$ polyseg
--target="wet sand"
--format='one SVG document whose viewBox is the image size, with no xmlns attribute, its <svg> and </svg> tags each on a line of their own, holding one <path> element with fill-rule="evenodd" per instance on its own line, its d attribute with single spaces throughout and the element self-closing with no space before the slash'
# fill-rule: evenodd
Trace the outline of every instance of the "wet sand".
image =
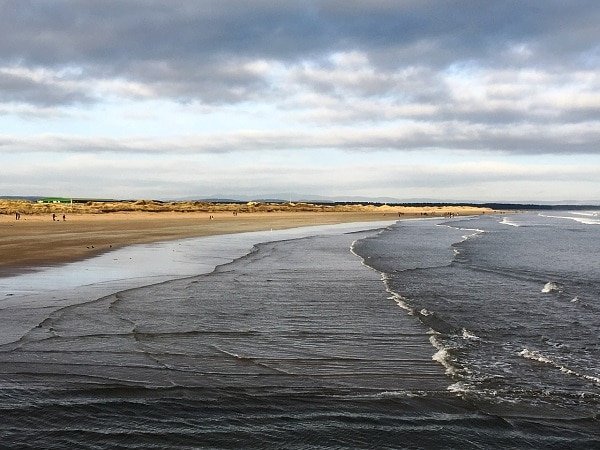
<svg viewBox="0 0 600 450">
<path fill-rule="evenodd" d="M 176 239 L 253 231 L 284 229 L 303 226 L 372 221 L 393 220 L 400 217 L 397 213 L 385 209 L 381 211 L 347 212 L 316 212 L 310 211 L 241 213 L 235 216 L 231 211 L 211 212 L 159 212 L 120 212 L 100 214 L 67 214 L 66 221 L 62 221 L 62 214 L 57 215 L 57 220 L 53 221 L 51 215 L 22 215 L 20 220 L 15 220 L 14 215 L 0 215 L 0 276 L 14 273 L 35 266 L 57 264 L 79 260 L 128 245 L 172 240 Z M 411 210 L 402 214 L 401 218 L 420 217 L 421 212 Z M 474 209 L 464 210 L 455 207 L 457 214 L 472 214 Z"/>
<path fill-rule="evenodd" d="M 169 213 L 128 212 L 120 213 L 67 215 L 66 221 L 62 221 L 62 216 L 57 216 L 57 221 L 53 221 L 51 216 L 22 216 L 18 221 L 12 216 L 0 216 L 0 275 L 33 266 L 68 262 L 82 259 L 127 245 L 171 240 L 183 238 L 275 229 L 282 229 L 302 226 L 393 219 L 392 214 L 372 213 L 326 213 L 304 212 L 276 213 L 246 213 L 235 216 L 229 212 L 199 213 Z"/>
</svg>

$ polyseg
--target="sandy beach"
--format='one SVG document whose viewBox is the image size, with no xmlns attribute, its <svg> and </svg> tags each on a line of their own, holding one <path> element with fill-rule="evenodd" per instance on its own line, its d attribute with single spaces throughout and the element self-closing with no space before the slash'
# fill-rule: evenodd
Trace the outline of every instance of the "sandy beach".
<svg viewBox="0 0 600 450">
<path fill-rule="evenodd" d="M 130 211 L 95 213 L 89 211 L 72 213 L 57 208 L 56 220 L 52 220 L 52 209 L 36 214 L 21 214 L 20 220 L 15 220 L 14 212 L 6 208 L 0 216 L 0 275 L 36 266 L 69 262 L 86 258 L 127 245 L 171 240 L 183 238 L 316 225 L 370 221 L 391 220 L 399 218 L 438 216 L 450 213 L 458 215 L 479 214 L 492 211 L 484 208 L 458 207 L 354 207 L 345 210 L 327 211 L 298 211 L 286 210 L 243 212 L 235 214 L 229 209 L 225 210 L 179 212 L 171 211 L 152 212 L 148 211 Z M 64 212 L 66 220 L 61 219 Z"/>
</svg>

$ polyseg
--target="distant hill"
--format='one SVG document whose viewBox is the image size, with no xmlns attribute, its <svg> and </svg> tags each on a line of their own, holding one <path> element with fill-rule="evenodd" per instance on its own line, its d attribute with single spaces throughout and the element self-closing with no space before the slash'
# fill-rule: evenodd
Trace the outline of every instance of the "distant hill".
<svg viewBox="0 0 600 450">
<path fill-rule="evenodd" d="M 267 203 L 283 204 L 291 201 L 295 203 L 327 204 L 334 205 L 349 204 L 353 205 L 360 204 L 410 206 L 457 206 L 461 205 L 489 207 L 498 210 L 551 210 L 555 209 L 562 210 L 568 209 L 575 210 L 600 209 L 600 201 L 571 201 L 565 200 L 553 202 L 543 201 L 533 201 L 521 202 L 508 200 L 495 202 L 478 201 L 444 200 L 428 198 L 416 198 L 404 199 L 389 197 L 341 196 L 329 196 L 289 193 L 270 193 L 272 194 L 239 195 L 228 194 L 224 195 L 213 195 L 208 197 L 198 196 L 190 196 L 172 199 L 157 199 L 157 201 L 194 201 L 225 204 L 245 203 L 252 201 Z M 0 196 L 0 199 L 11 200 L 23 200 L 35 202 L 42 196 Z M 104 202 L 111 202 L 116 200 L 108 199 L 72 199 L 76 204 L 89 201 Z"/>
<path fill-rule="evenodd" d="M 174 199 L 180 201 L 199 201 L 215 203 L 242 203 L 250 201 L 256 201 L 264 203 L 275 203 L 300 202 L 318 204 L 360 204 L 416 206 L 437 205 L 455 206 L 460 205 L 483 206 L 501 210 L 519 209 L 524 210 L 547 209 L 595 209 L 600 208 L 600 201 L 571 201 L 565 200 L 553 202 L 545 201 L 498 201 L 494 202 L 471 200 L 445 200 L 430 198 L 412 198 L 404 199 L 389 197 L 343 196 L 328 196 L 292 193 L 270 193 L 266 194 L 247 195 L 243 194 L 214 195 L 207 197 L 189 197 Z"/>
<path fill-rule="evenodd" d="M 7 200 L 21 200 L 32 201 L 36 201 L 41 198 L 43 198 L 40 196 L 0 196 L 0 199 Z"/>
</svg>

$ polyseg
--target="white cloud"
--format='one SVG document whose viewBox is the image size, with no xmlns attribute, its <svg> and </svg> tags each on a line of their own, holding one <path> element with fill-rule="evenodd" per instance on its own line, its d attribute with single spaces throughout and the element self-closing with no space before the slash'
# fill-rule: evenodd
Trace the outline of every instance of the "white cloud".
<svg viewBox="0 0 600 450">
<path fill-rule="evenodd" d="M 284 157 L 277 162 L 270 162 L 260 158 L 224 165 L 218 160 L 181 155 L 173 158 L 153 157 L 144 159 L 112 158 L 100 155 L 67 155 L 54 160 L 44 158 L 42 153 L 36 165 L 19 162 L 8 163 L 0 183 L 0 189 L 7 193 L 32 194 L 55 194 L 78 196 L 105 196 L 117 198 L 142 197 L 166 198 L 190 195 L 204 196 L 218 194 L 286 192 L 290 190 L 307 194 L 358 195 L 368 192 L 372 195 L 385 195 L 399 198 L 424 197 L 442 199 L 483 200 L 531 200 L 530 194 L 533 190 L 544 193 L 539 200 L 553 200 L 569 198 L 600 199 L 597 181 L 600 177 L 600 167 L 581 164 L 535 164 L 511 163 L 493 159 L 446 164 L 426 163 L 401 164 L 396 162 L 383 166 L 374 162 L 359 164 L 348 162 L 336 166 L 328 165 L 319 166 L 306 161 L 286 163 Z M 28 187 L 28 192 L 13 192 L 15 184 Z"/>
<path fill-rule="evenodd" d="M 459 149 L 475 151 L 500 151 L 506 153 L 529 154 L 597 154 L 600 150 L 597 145 L 600 140 L 600 121 L 573 123 L 530 123 L 491 125 L 457 121 L 432 122 L 411 120 L 380 126 L 276 130 L 270 131 L 256 129 L 166 137 L 132 136 L 114 138 L 98 136 L 46 135 L 24 136 L 0 135 L 0 152 L 19 152 L 23 153 L 40 151 L 53 152 L 90 153 L 102 152 L 119 154 L 128 153 L 141 153 L 171 155 L 176 154 L 229 153 L 260 150 L 267 151 L 294 150 L 301 152 L 307 149 L 335 149 L 360 152 L 377 150 L 400 151 L 416 151 L 424 149 Z"/>
</svg>

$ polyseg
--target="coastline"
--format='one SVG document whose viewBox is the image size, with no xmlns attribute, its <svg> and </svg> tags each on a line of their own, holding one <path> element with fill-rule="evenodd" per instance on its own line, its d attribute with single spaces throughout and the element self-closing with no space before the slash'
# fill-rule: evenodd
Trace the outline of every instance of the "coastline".
<svg viewBox="0 0 600 450">
<path fill-rule="evenodd" d="M 49 265 L 63 264 L 82 260 L 130 245 L 169 241 L 188 238 L 248 232 L 286 229 L 306 226 L 329 225 L 344 223 L 397 220 L 403 218 L 421 217 L 425 214 L 433 216 L 451 212 L 457 215 L 468 215 L 490 211 L 483 209 L 479 211 L 458 207 L 433 211 L 427 207 L 400 213 L 389 207 L 359 211 L 331 211 L 325 212 L 303 211 L 252 212 L 235 215 L 230 211 L 200 212 L 113 212 L 101 214 L 67 214 L 64 222 L 60 214 L 55 222 L 50 215 L 28 215 L 18 220 L 6 214 L 0 216 L 0 277 L 7 276 Z"/>
<path fill-rule="evenodd" d="M 293 212 L 289 213 L 250 213 L 237 216 L 224 212 L 205 213 L 149 212 L 117 212 L 102 214 L 67 214 L 65 221 L 60 220 L 54 221 L 48 216 L 29 216 L 18 221 L 4 215 L 0 221 L 0 277 L 40 266 L 66 263 L 86 259 L 105 252 L 131 245 L 175 240 L 188 238 L 255 231 L 274 230 L 306 226 L 389 219 L 392 215 L 373 214 Z"/>
</svg>

